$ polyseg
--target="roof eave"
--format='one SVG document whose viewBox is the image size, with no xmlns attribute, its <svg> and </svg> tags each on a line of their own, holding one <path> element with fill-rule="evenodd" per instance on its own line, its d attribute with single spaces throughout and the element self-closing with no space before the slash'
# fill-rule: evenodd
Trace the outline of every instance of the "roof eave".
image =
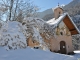
<svg viewBox="0 0 80 60">
<path fill-rule="evenodd" d="M 76 29 L 78 33 L 79 35 L 80 33 L 80 32 L 76 25 L 75 24 L 72 19 L 69 15 L 68 13 L 67 15 L 73 24 Z"/>
</svg>

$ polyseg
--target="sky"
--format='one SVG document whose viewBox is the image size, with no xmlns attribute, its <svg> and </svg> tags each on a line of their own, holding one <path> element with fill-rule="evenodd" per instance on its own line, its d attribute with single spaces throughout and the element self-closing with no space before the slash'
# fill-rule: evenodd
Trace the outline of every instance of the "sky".
<svg viewBox="0 0 80 60">
<path fill-rule="evenodd" d="M 59 6 L 60 5 L 64 4 L 65 5 L 71 2 L 73 0 L 32 0 L 35 5 L 39 6 L 41 12 L 42 11 L 43 11 L 47 9 L 56 7 L 58 4 L 59 2 Z"/>
</svg>

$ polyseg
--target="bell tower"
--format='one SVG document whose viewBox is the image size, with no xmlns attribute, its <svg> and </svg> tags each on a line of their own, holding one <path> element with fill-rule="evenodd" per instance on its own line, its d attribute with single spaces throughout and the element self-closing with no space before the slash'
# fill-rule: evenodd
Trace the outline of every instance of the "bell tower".
<svg viewBox="0 0 80 60">
<path fill-rule="evenodd" d="M 62 13 L 63 15 L 63 11 L 62 7 L 59 6 L 59 2 L 58 5 L 55 9 L 54 7 L 54 17 L 55 19 L 59 18 Z"/>
</svg>

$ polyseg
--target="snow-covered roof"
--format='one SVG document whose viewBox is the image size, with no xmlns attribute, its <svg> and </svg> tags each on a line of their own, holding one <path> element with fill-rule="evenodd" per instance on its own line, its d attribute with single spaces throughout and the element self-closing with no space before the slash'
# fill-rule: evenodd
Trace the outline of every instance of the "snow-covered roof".
<svg viewBox="0 0 80 60">
<path fill-rule="evenodd" d="M 64 17 L 68 14 L 66 13 L 62 14 L 58 19 L 53 18 L 46 22 L 47 23 L 50 25 L 54 25 L 56 27 L 60 21 L 64 19 Z"/>
<path fill-rule="evenodd" d="M 54 27 L 58 27 L 57 26 L 66 16 L 68 16 L 74 26 L 78 32 L 79 34 L 80 32 L 79 30 L 73 21 L 72 20 L 68 13 L 63 13 L 65 14 L 61 14 L 61 16 L 57 19 L 53 18 L 46 22 L 47 23 L 52 26 Z"/>
</svg>

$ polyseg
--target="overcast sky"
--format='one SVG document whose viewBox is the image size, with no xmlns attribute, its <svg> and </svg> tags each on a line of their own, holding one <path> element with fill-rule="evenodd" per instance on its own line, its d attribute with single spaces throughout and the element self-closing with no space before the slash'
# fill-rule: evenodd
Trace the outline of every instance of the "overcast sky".
<svg viewBox="0 0 80 60">
<path fill-rule="evenodd" d="M 31 0 L 33 1 L 35 5 L 39 6 L 41 9 L 40 11 L 43 11 L 47 9 L 56 7 L 58 4 L 59 2 L 60 5 L 64 4 L 65 5 L 71 2 L 73 0 Z"/>
</svg>

